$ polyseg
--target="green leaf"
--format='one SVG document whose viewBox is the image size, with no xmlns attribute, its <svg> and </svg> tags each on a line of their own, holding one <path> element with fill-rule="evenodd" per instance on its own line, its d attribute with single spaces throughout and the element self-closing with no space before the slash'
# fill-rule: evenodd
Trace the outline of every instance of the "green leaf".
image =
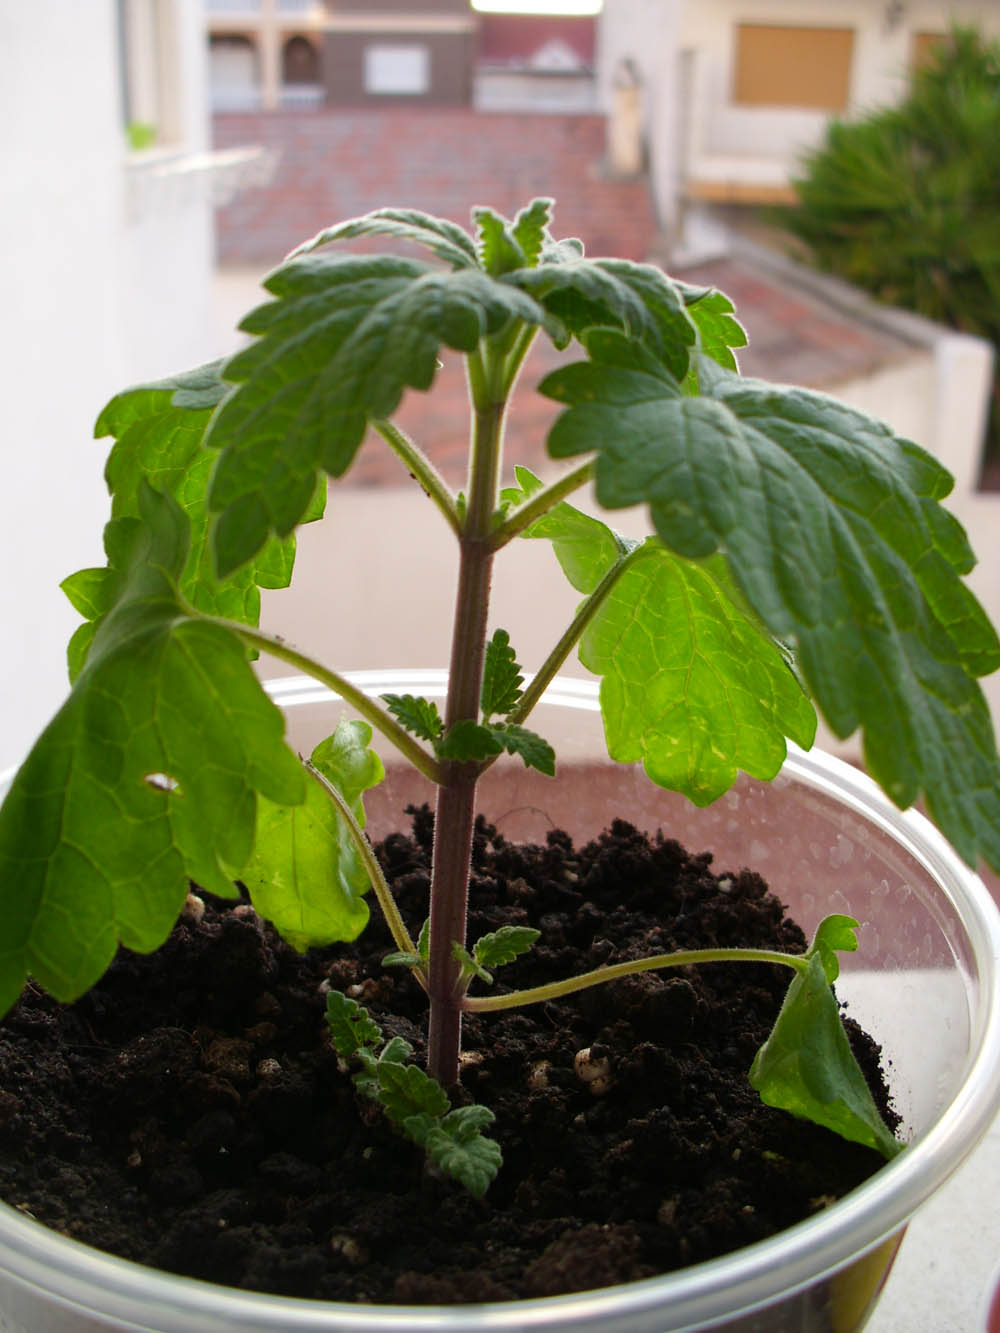
<svg viewBox="0 0 1000 1333">
<path fill-rule="evenodd" d="M 73 1001 L 100 977 L 121 942 L 140 953 L 161 945 L 185 901 L 189 879 L 221 896 L 234 896 L 233 880 L 252 852 L 257 794 L 290 804 L 304 797 L 304 779 L 299 762 L 283 742 L 283 717 L 256 681 L 240 640 L 230 632 L 186 615 L 177 598 L 176 581 L 186 564 L 188 523 L 176 503 L 146 487 L 139 496 L 140 519 L 111 520 L 105 542 L 120 581 L 119 596 L 96 630 L 88 659 L 68 699 L 31 750 L 0 810 L 0 911 L 4 924 L 0 953 L 0 1012 L 13 1003 L 29 974 L 60 1000 Z"/>
<path fill-rule="evenodd" d="M 225 365 L 225 377 L 240 384 L 215 414 L 205 442 L 221 452 L 210 489 L 209 506 L 220 513 L 214 539 L 218 569 L 228 574 L 259 550 L 271 533 L 286 536 L 302 518 L 324 471 L 337 478 L 349 469 L 370 420 L 391 417 L 407 387 L 429 389 L 437 369 L 440 344 L 467 353 L 514 318 L 536 325 L 543 317 L 543 310 L 528 296 L 472 267 L 443 272 L 418 261 L 389 255 L 368 256 L 305 256 L 276 270 L 264 284 L 276 299 L 252 312 L 241 326 L 258 339 Z"/>
<path fill-rule="evenodd" d="M 442 1172 L 457 1180 L 475 1197 L 482 1198 L 502 1165 L 501 1149 L 495 1141 L 483 1135 L 480 1130 L 494 1121 L 493 1113 L 483 1106 L 472 1105 L 457 1108 L 444 1117 L 439 1123 L 429 1128 L 424 1139 L 424 1147 L 430 1161 Z"/>
<path fill-rule="evenodd" d="M 475 267 L 478 263 L 475 245 L 469 235 L 459 226 L 449 221 L 415 210 L 383 208 L 323 230 L 293 251 L 289 258 L 295 258 L 333 242 L 364 237 L 387 236 L 421 245 L 454 268 Z"/>
<path fill-rule="evenodd" d="M 422 697 L 418 697 L 411 695 L 384 694 L 380 697 L 386 704 L 390 714 L 396 718 L 406 730 L 429 742 L 436 741 L 443 733 L 443 723 L 436 704 Z"/>
<path fill-rule="evenodd" d="M 426 960 L 422 959 L 419 954 L 405 951 L 395 951 L 384 956 L 381 961 L 383 967 L 403 966 L 409 968 L 414 968 L 423 966 Z"/>
<path fill-rule="evenodd" d="M 654 539 L 646 539 L 603 600 L 580 641 L 580 662 L 602 678 L 600 695 L 609 755 L 622 762 L 640 762 L 656 784 L 685 793 L 696 805 L 708 805 L 731 786 L 740 770 L 762 779 L 774 777 L 786 757 L 786 734 L 807 749 L 814 736 L 815 714 L 778 647 L 729 595 L 727 570 L 720 560 L 693 562 L 679 558 Z"/>
<path fill-rule="evenodd" d="M 772 1032 L 756 1055 L 749 1077 L 764 1102 L 832 1130 L 851 1141 L 876 1149 L 890 1159 L 903 1150 L 904 1145 L 895 1139 L 880 1116 L 852 1051 L 840 1018 L 837 1002 L 828 983 L 821 954 L 812 955 L 807 971 L 797 973 L 790 986 Z"/>
<path fill-rule="evenodd" d="M 700 350 L 718 364 L 732 371 L 739 369 L 732 349 L 747 346 L 746 332 L 735 317 L 735 307 L 729 298 L 716 289 L 701 288 L 679 283 L 677 285 L 683 296 L 689 317 L 693 320 L 698 331 L 698 345 Z"/>
<path fill-rule="evenodd" d="M 826 917 L 819 923 L 809 950 L 809 955 L 818 954 L 822 960 L 827 981 L 831 984 L 837 980 L 840 969 L 837 951 L 856 952 L 858 947 L 856 932 L 859 924 L 857 920 L 846 915 L 834 914 Z"/>
<path fill-rule="evenodd" d="M 452 957 L 460 964 L 461 972 L 460 983 L 466 982 L 473 977 L 476 977 L 488 985 L 493 985 L 493 977 L 466 948 L 456 941 L 452 941 Z"/>
<path fill-rule="evenodd" d="M 332 990 L 327 993 L 326 1016 L 334 1048 L 343 1059 L 350 1059 L 362 1049 L 375 1047 L 382 1040 L 382 1031 L 365 1008 L 339 991 Z"/>
<path fill-rule="evenodd" d="M 403 1065 L 392 1062 L 380 1062 L 378 1066 L 379 1101 L 392 1121 L 402 1128 L 409 1117 L 425 1114 L 436 1118 L 445 1115 L 450 1105 L 446 1092 L 437 1081 L 416 1065 Z"/>
<path fill-rule="evenodd" d="M 208 615 L 216 615 L 251 625 L 259 623 L 259 587 L 282 588 L 290 582 L 295 554 L 295 536 L 269 542 L 260 552 L 256 561 L 220 580 L 216 575 L 206 497 L 217 455 L 202 444 L 212 413 L 231 388 L 220 377 L 218 362 L 180 376 L 128 390 L 111 399 L 98 418 L 94 434 L 116 437 L 106 465 L 106 479 L 112 494 L 112 517 L 137 516 L 139 491 L 144 482 L 172 496 L 186 513 L 192 527 L 188 559 L 179 581 L 179 593 L 190 605 Z M 303 515 L 306 522 L 322 516 L 325 493 L 317 487 Z M 66 586 L 67 595 L 80 593 L 76 575 Z M 89 612 L 75 602 L 82 615 Z"/>
<path fill-rule="evenodd" d="M 610 509 L 646 502 L 662 542 L 680 555 L 697 560 L 721 551 L 742 592 L 775 639 L 794 645 L 798 668 L 832 729 L 842 737 L 862 726 L 866 765 L 897 805 L 907 806 L 924 791 L 930 812 L 965 859 L 974 863 L 980 853 L 1000 867 L 1000 768 L 986 702 L 972 675 L 1000 664 L 1000 642 L 960 576 L 970 557 L 963 533 L 936 503 L 950 482 L 934 459 L 875 420 L 816 393 L 743 380 L 702 357 L 698 368 L 705 397 L 684 397 L 670 372 L 626 368 L 627 340 L 605 332 L 587 342 L 598 363 L 589 370 L 577 365 L 547 378 L 546 391 L 570 404 L 549 435 L 549 451 L 559 457 L 597 450 L 597 498 Z"/>
<path fill-rule="evenodd" d="M 473 762 L 485 760 L 501 753 L 504 747 L 503 743 L 496 734 L 496 729 L 468 720 L 456 722 L 435 746 L 436 752 L 439 758 L 458 762 Z"/>
<path fill-rule="evenodd" d="M 305 801 L 295 806 L 284 806 L 263 800 L 259 802 L 255 848 L 241 876 L 258 913 L 271 922 L 286 941 L 298 950 L 356 939 L 369 921 L 369 909 L 363 898 L 370 886 L 368 873 L 348 826 L 322 784 L 315 778 L 307 784 Z M 341 793 L 361 827 L 366 823 L 361 795 L 382 780 L 385 771 L 377 754 L 369 748 L 372 732 L 367 723 L 341 720 L 333 736 L 320 743 L 313 752 L 312 763 Z"/>
<path fill-rule="evenodd" d="M 547 250 L 540 265 L 503 275 L 502 282 L 517 286 L 535 298 L 568 334 L 581 339 L 596 326 L 612 326 L 623 331 L 632 342 L 643 344 L 660 364 L 667 366 L 679 381 L 685 377 L 697 335 L 694 324 L 688 316 L 680 289 L 657 267 L 615 259 L 587 260 L 575 254 Z M 568 339 L 553 338 L 558 344 Z M 555 262 L 546 262 L 550 255 Z"/>
<path fill-rule="evenodd" d="M 521 536 L 531 539 L 546 539 L 552 542 L 555 555 L 569 582 L 578 591 L 588 594 L 594 592 L 604 577 L 635 544 L 621 536 L 603 522 L 565 502 L 561 502 L 527 529 Z M 523 503 L 542 487 L 542 482 L 525 467 L 516 467 L 514 472 L 520 487 L 505 489 L 501 496 L 516 505 Z"/>
<path fill-rule="evenodd" d="M 503 716 L 510 712 L 522 696 L 523 676 L 514 651 L 510 645 L 509 634 L 505 630 L 497 629 L 486 646 L 481 696 L 481 709 L 484 721 L 496 715 Z"/>
<path fill-rule="evenodd" d="M 520 248 L 526 264 L 531 268 L 537 265 L 546 245 L 550 240 L 548 229 L 554 201 L 547 197 L 538 197 L 517 213 L 512 226 L 513 238 Z"/>
<path fill-rule="evenodd" d="M 473 954 L 477 962 L 483 967 L 487 968 L 500 966 L 513 961 L 531 948 L 540 935 L 540 931 L 529 927 L 513 926 L 505 926 L 479 938 L 474 945 Z"/>
<path fill-rule="evenodd" d="M 517 724 L 504 723 L 493 725 L 489 729 L 493 737 L 509 754 L 519 756 L 527 768 L 533 768 L 548 776 L 555 776 L 555 753 L 551 745 L 536 733 Z"/>
<path fill-rule="evenodd" d="M 514 237 L 507 220 L 489 208 L 481 207 L 473 209 L 473 218 L 477 226 L 478 240 L 478 256 L 481 267 L 493 277 L 520 268 L 527 262 L 525 254 Z"/>
</svg>

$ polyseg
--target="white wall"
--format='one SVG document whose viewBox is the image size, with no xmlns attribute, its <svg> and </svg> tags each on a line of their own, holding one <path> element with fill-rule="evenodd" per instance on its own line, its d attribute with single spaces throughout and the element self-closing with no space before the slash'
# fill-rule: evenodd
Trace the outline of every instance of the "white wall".
<svg viewBox="0 0 1000 1333">
<path fill-rule="evenodd" d="M 211 214 L 205 189 L 174 191 L 169 207 L 162 190 L 153 212 L 135 208 L 134 174 L 127 166 L 121 110 L 114 0 L 33 0 L 0 5 L 0 285 L 4 306 L 0 332 L 4 394 L 0 506 L 0 552 L 5 576 L 0 581 L 0 770 L 16 762 L 66 693 L 65 643 L 79 621 L 57 586 L 65 575 L 87 564 L 103 563 L 101 531 L 108 507 L 102 476 L 107 444 L 91 439 L 93 421 L 108 396 L 130 382 L 196 364 L 211 353 L 205 342 L 212 258 Z M 180 131 L 198 148 L 206 143 L 200 0 L 168 0 L 173 6 L 181 90 L 176 106 Z"/>
</svg>

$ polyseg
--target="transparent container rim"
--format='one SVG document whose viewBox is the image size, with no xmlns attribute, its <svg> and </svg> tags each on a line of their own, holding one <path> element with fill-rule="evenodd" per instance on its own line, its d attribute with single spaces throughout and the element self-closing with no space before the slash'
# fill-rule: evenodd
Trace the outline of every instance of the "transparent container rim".
<svg viewBox="0 0 1000 1333">
<path fill-rule="evenodd" d="M 274 1327 L 277 1317 L 286 1333 L 426 1333 L 474 1327 L 480 1331 L 646 1327 L 642 1316 L 656 1310 L 669 1289 L 672 1327 L 695 1329 L 729 1311 L 744 1312 L 809 1284 L 890 1237 L 951 1174 L 984 1135 L 996 1113 L 994 1090 L 1000 1078 L 1000 914 L 981 879 L 961 861 L 938 830 L 916 810 L 898 811 L 870 778 L 849 764 L 821 750 L 803 751 L 790 743 L 784 773 L 842 802 L 895 838 L 934 875 L 965 927 L 977 975 L 980 1008 L 972 1032 L 974 1048 L 957 1095 L 930 1129 L 867 1182 L 821 1213 L 767 1240 L 680 1271 L 615 1288 L 534 1300 L 470 1306 L 365 1306 L 325 1303 L 244 1292 L 150 1270 L 83 1245 L 44 1227 L 5 1204 L 0 1204 L 0 1271 L 23 1285 L 53 1293 L 62 1304 L 126 1321 L 123 1327 L 181 1333 L 185 1330 L 250 1330 Z M 352 684 L 372 696 L 407 689 L 440 698 L 448 680 L 444 669 L 409 669 L 345 672 Z M 269 695 L 285 709 L 335 700 L 337 695 L 306 676 L 264 681 Z M 599 710 L 597 682 L 557 676 L 542 699 L 554 706 Z M 0 790 L 12 778 L 14 769 L 0 774 Z"/>
</svg>

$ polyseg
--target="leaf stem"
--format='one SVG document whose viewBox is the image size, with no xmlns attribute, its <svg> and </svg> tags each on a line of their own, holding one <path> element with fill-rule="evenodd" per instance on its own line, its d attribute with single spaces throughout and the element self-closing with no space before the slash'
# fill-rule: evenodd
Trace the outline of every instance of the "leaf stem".
<svg viewBox="0 0 1000 1333">
<path fill-rule="evenodd" d="M 374 420 L 371 424 L 400 460 L 437 507 L 457 537 L 462 530 L 454 498 L 449 487 L 426 454 L 403 432 L 389 420 Z"/>
<path fill-rule="evenodd" d="M 300 670 L 335 692 L 398 749 L 402 755 L 428 779 L 439 785 L 446 779 L 444 766 L 372 699 L 342 675 L 328 668 L 278 637 L 257 628 L 222 618 L 204 616 L 199 618 L 211 624 L 218 625 L 239 636 L 243 641 Z"/>
<path fill-rule="evenodd" d="M 520 535 L 536 521 L 546 514 L 567 496 L 591 480 L 595 472 L 596 462 L 591 459 L 558 479 L 535 494 L 529 501 L 514 512 L 491 535 L 491 545 L 496 552 L 514 538 Z"/>
<path fill-rule="evenodd" d="M 581 605 L 570 623 L 524 692 L 508 719 L 512 723 L 521 725 L 529 715 L 582 636 L 587 627 L 618 580 L 643 548 L 639 545 L 622 556 L 607 572 L 594 591 Z"/>
<path fill-rule="evenodd" d="M 367 872 L 387 925 L 399 952 L 418 954 L 418 949 L 411 937 L 368 839 L 342 794 L 310 760 L 303 760 L 305 768 L 322 786 L 342 817 Z M 415 967 L 410 969 L 422 988 L 427 991 L 427 979 L 422 969 Z"/>
<path fill-rule="evenodd" d="M 651 970 L 715 962 L 760 962 L 787 966 L 804 973 L 809 966 L 809 957 L 761 949 L 732 948 L 681 951 L 613 964 L 557 982 L 501 995 L 466 997 L 462 1007 L 468 1012 L 491 1012 L 544 1002 L 609 981 Z"/>
</svg>

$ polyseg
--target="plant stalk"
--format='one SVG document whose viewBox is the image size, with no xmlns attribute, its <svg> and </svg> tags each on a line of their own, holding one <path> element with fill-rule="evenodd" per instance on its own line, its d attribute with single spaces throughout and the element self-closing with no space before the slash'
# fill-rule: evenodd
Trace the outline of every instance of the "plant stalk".
<svg viewBox="0 0 1000 1333">
<path fill-rule="evenodd" d="M 469 385 L 474 409 L 466 519 L 460 538 L 459 572 L 445 714 L 445 728 L 466 720 L 478 720 L 494 554 L 488 539 L 498 496 L 504 418 L 510 378 L 507 349 L 488 345 L 468 358 Z M 465 945 L 469 880 L 479 764 L 453 762 L 447 766 L 445 782 L 438 790 L 431 889 L 428 980 L 430 1002 L 427 1071 L 446 1088 L 458 1083 L 462 1009 L 455 987 L 460 967 L 451 950 L 454 942 Z"/>
</svg>

